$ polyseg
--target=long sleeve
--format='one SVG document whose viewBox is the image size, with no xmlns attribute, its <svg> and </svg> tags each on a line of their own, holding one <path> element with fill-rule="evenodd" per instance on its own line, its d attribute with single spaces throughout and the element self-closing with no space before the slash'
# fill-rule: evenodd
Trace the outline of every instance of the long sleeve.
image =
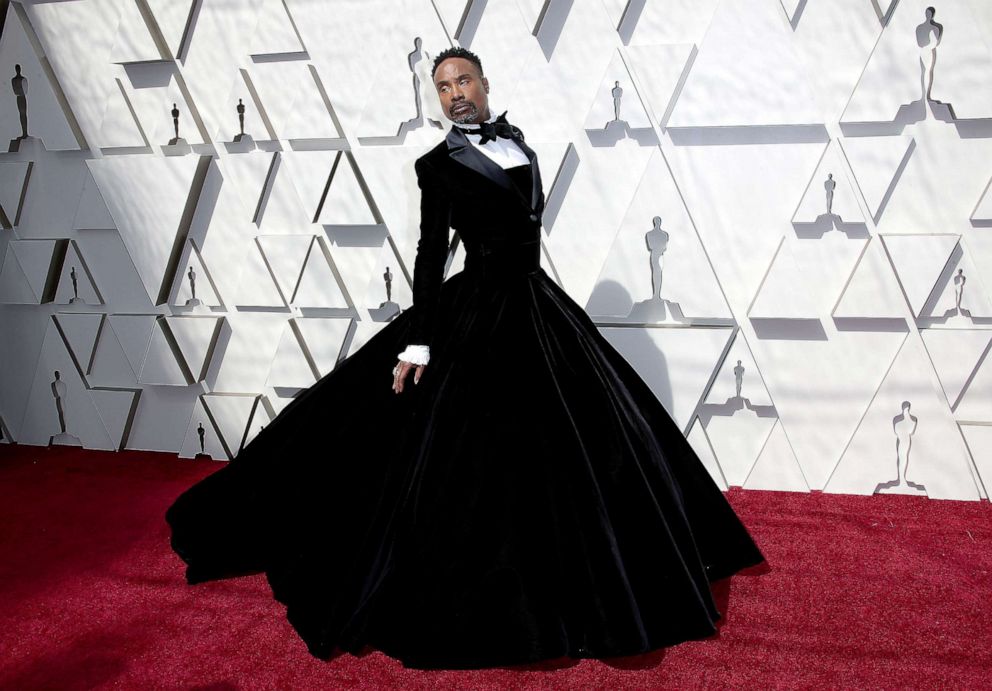
<svg viewBox="0 0 992 691">
<path fill-rule="evenodd" d="M 451 212 L 451 201 L 434 170 L 422 159 L 418 159 L 415 165 L 418 183 L 421 190 L 420 215 L 420 234 L 414 266 L 412 323 L 408 343 L 430 346 L 435 329 L 444 269 L 448 253 Z"/>
</svg>

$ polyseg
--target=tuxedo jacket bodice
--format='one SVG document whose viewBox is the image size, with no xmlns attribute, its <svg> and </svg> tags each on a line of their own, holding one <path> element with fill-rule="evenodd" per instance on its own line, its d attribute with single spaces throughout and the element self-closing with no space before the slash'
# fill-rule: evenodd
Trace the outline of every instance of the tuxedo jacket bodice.
<svg viewBox="0 0 992 691">
<path fill-rule="evenodd" d="M 529 194 L 531 187 L 531 173 L 529 164 L 522 164 L 503 169 L 510 177 L 520 194 Z"/>
<path fill-rule="evenodd" d="M 449 252 L 449 230 L 454 229 L 465 246 L 464 272 L 488 279 L 533 272 L 539 270 L 541 223 L 545 202 L 537 155 L 521 138 L 517 143 L 529 159 L 529 165 L 505 169 L 476 149 L 461 130 L 453 125 L 444 140 L 414 162 L 421 194 L 420 211 L 420 234 L 414 266 L 413 305 L 409 343 L 431 345 L 436 324 L 440 292 Z"/>
</svg>

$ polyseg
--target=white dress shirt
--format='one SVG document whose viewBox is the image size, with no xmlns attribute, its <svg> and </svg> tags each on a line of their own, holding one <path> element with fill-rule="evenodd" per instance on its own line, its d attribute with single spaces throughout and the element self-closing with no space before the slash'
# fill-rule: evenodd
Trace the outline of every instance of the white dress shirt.
<svg viewBox="0 0 992 691">
<path fill-rule="evenodd" d="M 465 132 L 465 137 L 479 151 L 504 169 L 529 163 L 529 159 L 516 142 L 508 138 L 498 137 L 480 145 L 481 134 Z M 419 365 L 429 363 L 429 345 L 409 344 L 403 352 L 397 354 L 398 359 Z M 479 127 L 479 123 L 468 123 L 464 124 L 453 122 L 454 126 L 465 130 Z M 490 116 L 485 122 L 494 122 L 498 116 L 490 106 Z"/>
</svg>

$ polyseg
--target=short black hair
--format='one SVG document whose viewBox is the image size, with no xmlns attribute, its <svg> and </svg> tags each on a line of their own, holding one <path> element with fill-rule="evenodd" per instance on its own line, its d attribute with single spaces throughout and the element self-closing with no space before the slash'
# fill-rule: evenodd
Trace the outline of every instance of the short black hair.
<svg viewBox="0 0 992 691">
<path fill-rule="evenodd" d="M 436 73 L 437 67 L 443 60 L 454 57 L 464 58 L 473 63 L 478 69 L 480 76 L 484 76 L 483 70 L 480 58 L 473 52 L 461 46 L 454 46 L 444 50 L 435 57 L 432 70 L 432 78 Z"/>
</svg>

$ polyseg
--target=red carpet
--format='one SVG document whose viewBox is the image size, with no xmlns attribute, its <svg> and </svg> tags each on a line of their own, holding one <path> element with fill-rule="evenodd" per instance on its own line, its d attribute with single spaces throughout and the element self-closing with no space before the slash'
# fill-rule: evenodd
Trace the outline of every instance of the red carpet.
<svg viewBox="0 0 992 691">
<path fill-rule="evenodd" d="M 988 503 L 940 501 L 900 496 L 861 497 L 734 490 L 727 496 L 767 557 L 770 569 L 727 578 L 713 587 L 724 618 L 716 635 L 643 656 L 605 661 L 561 661 L 528 667 L 473 671 L 427 672 L 408 670 L 376 650 L 358 657 L 345 654 L 325 663 L 310 656 L 285 619 L 283 606 L 273 599 L 264 575 L 186 586 L 181 561 L 170 551 L 164 510 L 182 490 L 217 467 L 214 462 L 187 461 L 170 454 L 143 452 L 109 453 L 62 448 L 3 446 L 0 451 L 0 689 L 184 688 L 245 689 L 578 687 L 587 688 L 699 688 L 923 687 L 988 688 L 992 660 L 992 509 Z"/>
</svg>

